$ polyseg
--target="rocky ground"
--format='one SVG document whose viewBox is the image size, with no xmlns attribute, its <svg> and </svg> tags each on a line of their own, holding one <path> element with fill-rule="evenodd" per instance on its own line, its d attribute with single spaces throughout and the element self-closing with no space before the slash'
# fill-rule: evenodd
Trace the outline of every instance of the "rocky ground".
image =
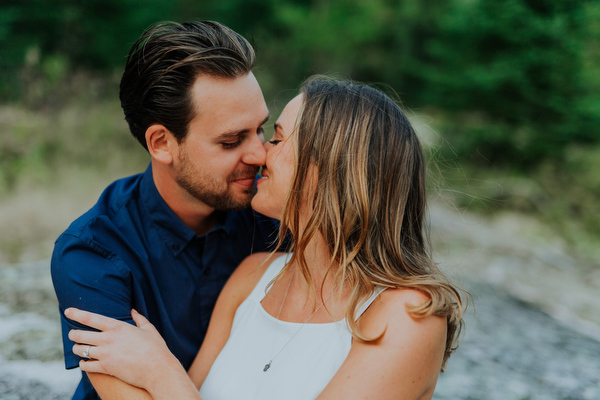
<svg viewBox="0 0 600 400">
<path fill-rule="evenodd" d="M 488 400 L 553 399 L 600 399 L 600 266 L 589 257 L 574 256 L 560 238 L 551 235 L 547 229 L 536 221 L 525 216 L 507 213 L 488 218 L 460 212 L 437 204 L 432 209 L 432 238 L 441 266 L 470 292 L 473 301 L 466 318 L 466 332 L 458 351 L 450 360 L 446 373 L 441 375 L 434 399 Z"/>
<path fill-rule="evenodd" d="M 65 371 L 62 359 L 61 335 L 57 307 L 49 274 L 49 260 L 45 261 L 11 265 L 0 266 L 0 400 L 53 400 L 70 399 L 79 379 L 79 370 Z"/>
<path fill-rule="evenodd" d="M 441 375 L 434 399 L 488 399 L 492 400 L 551 399 L 600 399 L 600 270 L 593 262 L 573 256 L 559 239 L 550 236 L 534 221 L 509 215 L 486 219 L 465 214 L 437 205 L 432 210 L 432 233 L 441 267 L 455 277 L 471 294 L 473 302 L 466 317 L 467 328 L 459 350 L 450 360 L 447 372 Z M 78 371 L 65 371 L 63 367 L 59 323 L 48 268 L 48 260 L 36 262 L 0 265 L 0 400 L 69 399 L 78 381 Z"/>
<path fill-rule="evenodd" d="M 499 289 L 484 283 L 474 283 L 468 286 L 473 293 L 476 307 L 476 317 L 471 313 L 467 319 L 467 332 L 456 354 L 451 357 L 446 373 L 441 374 L 434 399 L 441 400 L 459 399 L 466 400 L 517 400 L 600 399 L 600 342 L 576 331 L 528 304 L 519 300 Z"/>
</svg>

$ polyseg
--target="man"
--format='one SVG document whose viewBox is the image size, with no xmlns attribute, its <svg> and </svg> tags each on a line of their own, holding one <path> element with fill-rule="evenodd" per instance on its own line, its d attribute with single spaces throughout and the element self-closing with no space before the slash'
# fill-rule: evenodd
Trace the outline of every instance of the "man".
<svg viewBox="0 0 600 400">
<path fill-rule="evenodd" d="M 106 189 L 95 206 L 71 225 L 57 240 L 52 258 L 52 276 L 61 314 L 66 368 L 76 368 L 80 358 L 72 353 L 73 344 L 67 336 L 70 329 L 80 326 L 65 318 L 62 311 L 72 306 L 132 322 L 131 309 L 135 309 L 149 319 L 158 329 L 170 348 L 186 369 L 190 366 L 203 340 L 215 301 L 227 278 L 242 260 L 251 253 L 269 250 L 278 228 L 275 222 L 252 212 L 248 207 L 255 192 L 255 176 L 265 161 L 263 126 L 269 115 L 261 90 L 252 72 L 255 56 L 251 45 L 236 33 L 218 22 L 161 23 L 147 30 L 131 49 L 120 85 L 120 100 L 131 132 L 150 154 L 152 162 L 145 173 L 116 181 Z M 92 374 L 84 375 L 73 399 L 94 399 L 111 393 L 131 390 L 115 378 Z"/>
</svg>

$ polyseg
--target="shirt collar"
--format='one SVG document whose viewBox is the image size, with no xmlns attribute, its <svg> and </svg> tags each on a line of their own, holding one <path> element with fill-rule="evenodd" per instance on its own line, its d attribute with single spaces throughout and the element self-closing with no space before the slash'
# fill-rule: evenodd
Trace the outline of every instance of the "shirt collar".
<svg viewBox="0 0 600 400">
<path fill-rule="evenodd" d="M 195 232 L 182 222 L 170 208 L 159 193 L 154 182 L 152 172 L 152 164 L 150 164 L 144 173 L 140 185 L 140 194 L 141 200 L 147 210 L 149 218 L 153 221 L 166 244 L 171 250 L 175 256 L 178 256 L 195 237 L 198 236 Z M 208 233 L 207 236 L 219 231 L 223 231 L 227 237 L 235 227 L 240 212 L 225 212 L 225 218 Z"/>
<path fill-rule="evenodd" d="M 158 192 L 153 179 L 151 162 L 143 175 L 140 185 L 140 193 L 141 201 L 145 207 L 149 217 L 156 227 L 168 248 L 172 251 L 174 256 L 176 256 L 183 251 L 188 244 L 193 240 L 196 235 L 194 231 L 184 224 L 169 207 Z"/>
</svg>

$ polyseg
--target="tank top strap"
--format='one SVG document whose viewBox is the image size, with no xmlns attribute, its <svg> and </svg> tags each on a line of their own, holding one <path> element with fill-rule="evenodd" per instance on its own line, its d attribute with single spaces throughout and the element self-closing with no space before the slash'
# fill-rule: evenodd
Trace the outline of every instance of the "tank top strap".
<svg viewBox="0 0 600 400">
<path fill-rule="evenodd" d="M 268 284 L 279 274 L 292 254 L 288 253 L 277 258 L 269 265 L 261 278 L 251 293 L 248 298 L 259 302 L 263 299 L 266 294 L 265 290 Z"/>
<path fill-rule="evenodd" d="M 375 286 L 375 287 L 371 296 L 360 306 L 356 312 L 355 317 L 355 321 L 365 312 L 372 303 L 387 287 L 381 286 Z"/>
</svg>

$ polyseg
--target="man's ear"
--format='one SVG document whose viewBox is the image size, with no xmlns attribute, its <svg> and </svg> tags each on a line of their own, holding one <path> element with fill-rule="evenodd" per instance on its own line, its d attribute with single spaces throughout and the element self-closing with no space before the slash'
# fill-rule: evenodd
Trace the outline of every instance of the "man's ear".
<svg viewBox="0 0 600 400">
<path fill-rule="evenodd" d="M 172 163 L 175 155 L 178 150 L 177 140 L 171 132 L 167 128 L 160 124 L 153 124 L 145 131 L 145 137 L 149 152 L 152 158 L 152 159 L 164 164 L 168 165 Z"/>
</svg>

